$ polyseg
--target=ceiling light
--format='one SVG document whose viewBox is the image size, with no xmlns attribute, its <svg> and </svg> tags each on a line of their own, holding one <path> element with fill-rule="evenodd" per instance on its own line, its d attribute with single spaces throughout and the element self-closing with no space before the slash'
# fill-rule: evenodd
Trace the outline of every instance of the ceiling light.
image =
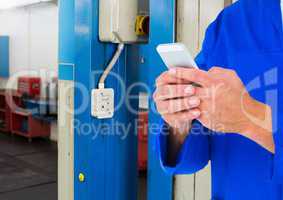
<svg viewBox="0 0 283 200">
<path fill-rule="evenodd" d="M 0 0 L 0 10 L 13 8 L 16 7 L 26 6 L 29 5 L 42 2 L 47 2 L 52 0 Z"/>
</svg>

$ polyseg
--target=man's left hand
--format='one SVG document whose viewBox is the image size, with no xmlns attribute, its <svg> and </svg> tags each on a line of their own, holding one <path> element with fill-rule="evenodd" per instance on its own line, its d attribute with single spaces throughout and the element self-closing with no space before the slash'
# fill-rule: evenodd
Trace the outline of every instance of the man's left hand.
<svg viewBox="0 0 283 200">
<path fill-rule="evenodd" d="M 199 96 L 201 100 L 200 108 L 201 114 L 198 119 L 203 125 L 213 131 L 227 133 L 237 133 L 247 137 L 259 143 L 270 151 L 274 151 L 274 147 L 272 135 L 272 120 L 270 107 L 252 98 L 239 77 L 235 71 L 218 67 L 213 67 L 208 72 L 196 69 L 188 68 L 174 68 L 168 72 L 180 79 L 186 80 L 198 85 L 196 89 L 197 96 Z"/>
</svg>

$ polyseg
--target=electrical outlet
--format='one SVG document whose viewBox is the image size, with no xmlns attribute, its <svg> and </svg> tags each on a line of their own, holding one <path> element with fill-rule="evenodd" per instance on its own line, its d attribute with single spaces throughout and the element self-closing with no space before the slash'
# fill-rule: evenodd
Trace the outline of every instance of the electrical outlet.
<svg viewBox="0 0 283 200">
<path fill-rule="evenodd" d="M 103 119 L 112 118 L 114 115 L 114 90 L 110 88 L 106 89 L 93 89 L 92 92 L 91 102 L 92 106 L 92 113 L 91 111 L 92 116 L 97 118 L 99 119 Z"/>
</svg>

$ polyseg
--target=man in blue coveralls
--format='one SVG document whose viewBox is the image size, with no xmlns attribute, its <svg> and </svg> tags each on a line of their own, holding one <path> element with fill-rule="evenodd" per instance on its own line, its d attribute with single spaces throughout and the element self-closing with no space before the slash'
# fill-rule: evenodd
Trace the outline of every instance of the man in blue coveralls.
<svg viewBox="0 0 283 200">
<path fill-rule="evenodd" d="M 208 28 L 202 50 L 196 59 L 197 63 L 201 70 L 184 68 L 175 68 L 163 73 L 156 81 L 156 90 L 153 96 L 158 110 L 162 117 L 162 127 L 160 133 L 157 137 L 157 147 L 159 159 L 163 169 L 170 174 L 189 174 L 194 173 L 206 166 L 211 160 L 212 172 L 212 199 L 217 200 L 283 200 L 283 83 L 283 30 L 280 0 L 239 0 L 238 2 L 225 9 Z"/>
</svg>

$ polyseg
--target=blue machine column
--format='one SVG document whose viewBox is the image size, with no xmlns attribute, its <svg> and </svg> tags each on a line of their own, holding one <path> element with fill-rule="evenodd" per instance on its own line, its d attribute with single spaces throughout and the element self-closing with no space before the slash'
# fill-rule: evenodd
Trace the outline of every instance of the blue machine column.
<svg viewBox="0 0 283 200">
<path fill-rule="evenodd" d="M 109 61 L 113 55 L 116 46 L 108 43 L 101 43 L 98 38 L 98 28 L 99 0 L 75 0 L 75 36 L 76 45 L 75 62 L 75 126 L 75 200 L 134 200 L 137 196 L 137 139 L 135 135 L 135 119 L 137 119 L 136 114 L 129 112 L 126 106 L 125 100 L 112 119 L 101 120 L 91 117 L 91 107 L 90 102 L 91 90 L 97 87 L 98 81 L 105 66 Z M 119 75 L 126 87 L 136 81 L 136 77 L 137 72 L 131 63 L 136 62 L 131 60 L 133 52 L 129 49 L 133 47 L 127 46 L 124 52 L 113 70 L 113 72 Z M 115 77 L 109 76 L 105 85 L 115 90 L 115 103 L 122 97 L 127 98 L 124 94 L 120 83 Z M 119 124 L 128 127 L 127 132 L 128 136 L 122 139 L 121 134 L 126 134 L 116 129 Z M 132 107 L 138 107 L 137 100 L 129 100 Z M 78 179 L 79 174 L 84 174 L 84 181 Z"/>
<path fill-rule="evenodd" d="M 147 48 L 149 63 L 148 73 L 149 75 L 148 83 L 153 93 L 155 86 L 155 81 L 158 76 L 167 69 L 163 62 L 161 60 L 156 50 L 157 45 L 164 43 L 170 43 L 175 41 L 175 22 L 176 0 L 150 0 L 150 42 Z M 157 154 L 155 149 L 156 139 L 156 129 L 154 127 L 150 133 L 148 154 L 149 158 L 148 181 L 148 189 L 147 200 L 172 200 L 174 191 L 173 190 L 173 177 L 168 175 L 164 173 L 160 166 L 160 162 L 157 157 Z M 156 113 L 154 105 L 152 98 L 150 100 L 151 110 L 149 118 L 149 126 L 155 127 L 156 124 L 160 125 L 160 116 Z"/>
<path fill-rule="evenodd" d="M 75 56 L 75 45 L 74 22 L 75 13 L 74 12 L 74 0 L 59 0 L 59 55 L 58 78 L 59 76 L 58 87 L 59 91 L 58 94 L 59 100 L 58 127 L 58 199 L 61 200 L 74 200 L 74 131 L 72 127 L 73 119 L 74 95 L 74 78 Z"/>
<path fill-rule="evenodd" d="M 74 140 L 74 172 L 75 200 L 133 200 L 137 199 L 138 178 L 137 157 L 137 146 L 136 127 L 137 113 L 130 112 L 126 103 L 127 101 L 131 107 L 138 109 L 138 98 L 130 98 L 128 94 L 123 93 L 123 88 L 119 81 L 114 76 L 109 76 L 106 83 L 107 86 L 113 88 L 115 92 L 115 103 L 119 102 L 120 98 L 124 98 L 122 105 L 115 113 L 112 119 L 97 120 L 91 116 L 91 90 L 97 87 L 98 81 L 104 67 L 112 57 L 116 47 L 114 44 L 100 42 L 98 36 L 99 28 L 99 0 L 75 0 L 75 65 L 74 69 L 75 91 Z M 153 93 L 156 78 L 160 73 L 166 69 L 156 52 L 155 49 L 158 44 L 172 42 L 175 40 L 175 0 L 150 0 L 150 16 L 151 20 L 150 29 L 150 40 L 149 44 L 143 44 L 127 45 L 123 53 L 118 62 L 113 69 L 113 73 L 118 74 L 127 89 L 134 83 L 138 82 L 140 77 L 147 77 L 147 80 L 140 80 L 146 82 Z M 171 200 L 173 196 L 173 190 L 172 177 L 165 174 L 160 167 L 155 150 L 155 133 L 150 131 L 148 182 L 148 200 Z M 150 125 L 159 123 L 159 116 L 151 108 L 150 117 Z M 132 91 L 130 95 L 138 96 L 139 90 L 137 88 Z M 126 127 L 128 131 L 116 129 L 120 125 Z M 127 134 L 127 137 L 122 138 L 123 134 Z M 142 57 L 146 62 L 140 62 Z M 141 76 L 141 73 L 146 73 L 146 76 Z M 153 106 L 151 98 L 150 105 Z"/>
</svg>

